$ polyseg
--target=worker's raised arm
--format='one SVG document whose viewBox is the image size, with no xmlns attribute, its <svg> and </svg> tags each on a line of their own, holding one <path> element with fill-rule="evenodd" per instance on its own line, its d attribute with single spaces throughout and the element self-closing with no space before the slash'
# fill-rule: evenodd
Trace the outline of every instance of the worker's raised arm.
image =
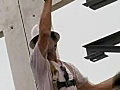
<svg viewBox="0 0 120 90">
<path fill-rule="evenodd" d="M 40 32 L 38 44 L 40 50 L 43 56 L 45 57 L 47 50 L 48 44 L 48 40 L 50 36 L 51 30 L 51 16 L 52 4 L 52 0 L 46 0 L 44 3 L 44 5 L 42 13 L 40 20 L 39 27 L 39 32 Z"/>
</svg>

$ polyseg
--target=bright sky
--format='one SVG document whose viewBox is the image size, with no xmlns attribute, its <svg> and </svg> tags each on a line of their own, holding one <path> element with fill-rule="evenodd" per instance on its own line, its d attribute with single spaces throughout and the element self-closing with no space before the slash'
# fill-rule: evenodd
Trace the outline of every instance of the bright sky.
<svg viewBox="0 0 120 90">
<path fill-rule="evenodd" d="M 0 38 L 0 90 L 15 90 L 14 87 L 13 80 L 10 67 L 8 56 L 5 42 L 5 38 Z"/>
<path fill-rule="evenodd" d="M 120 1 L 116 2 L 105 7 L 96 11 L 94 11 L 81 5 L 83 2 L 84 4 L 84 0 L 78 0 L 54 12 L 53 13 L 53 23 L 54 29 L 60 33 L 61 37 L 61 39 L 59 43 L 59 52 L 62 60 L 67 61 L 74 64 L 80 71 L 84 76 L 88 77 L 88 80 L 94 83 L 97 83 L 109 78 L 114 75 L 116 74 L 116 72 L 120 71 L 120 66 L 119 64 L 120 62 L 119 57 L 120 59 L 120 54 L 106 53 L 110 56 L 109 57 L 95 63 L 90 62 L 89 60 L 85 60 L 84 57 L 86 56 L 86 52 L 84 48 L 82 46 L 93 41 L 120 30 L 120 19 L 119 21 L 120 14 L 120 10 L 119 12 L 120 6 Z M 1 39 L 0 40 L 0 90 L 15 90 L 13 84 L 13 82 L 10 67 L 6 49 L 4 38 L 3 38 Z"/>
<path fill-rule="evenodd" d="M 89 80 L 94 83 L 97 83 L 109 78 L 109 77 L 113 76 L 116 72 L 120 71 L 120 67 L 119 63 L 120 63 L 119 57 L 120 59 L 120 54 L 106 53 L 110 56 L 109 57 L 95 63 L 93 63 L 88 60 L 84 59 L 85 55 L 86 57 L 86 52 L 84 48 L 82 46 L 93 41 L 101 38 L 107 35 L 109 35 L 115 32 L 120 30 L 120 18 L 119 20 L 120 14 L 120 10 L 119 12 L 120 6 L 120 1 L 113 3 L 109 5 L 98 10 L 94 11 L 81 5 L 84 1 L 85 0 L 78 0 L 59 10 L 54 12 L 53 15 L 53 23 L 54 29 L 61 33 L 61 39 L 59 43 L 59 49 L 60 55 L 63 61 L 64 60 L 72 63 L 78 67 L 80 71 L 84 76 L 88 77 Z"/>
</svg>

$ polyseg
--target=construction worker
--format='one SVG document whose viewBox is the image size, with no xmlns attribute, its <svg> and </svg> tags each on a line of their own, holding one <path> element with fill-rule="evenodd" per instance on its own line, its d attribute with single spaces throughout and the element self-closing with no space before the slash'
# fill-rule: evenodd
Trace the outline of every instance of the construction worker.
<svg viewBox="0 0 120 90">
<path fill-rule="evenodd" d="M 60 37 L 60 36 L 57 32 L 51 31 L 51 24 L 52 26 L 51 18 L 52 0 L 46 0 L 44 3 L 44 5 L 42 13 L 40 20 L 40 23 L 35 25 L 32 29 L 32 38 L 30 44 L 30 46 L 33 50 L 33 52 L 31 56 L 31 66 L 35 80 L 37 90 L 112 90 L 113 80 L 114 77 L 110 78 L 110 79 L 105 81 L 101 83 L 96 85 L 92 84 L 84 77 L 82 75 L 77 68 L 73 65 L 69 63 L 64 62 L 57 58 L 56 50 L 57 48 L 57 42 L 59 41 Z"/>
</svg>

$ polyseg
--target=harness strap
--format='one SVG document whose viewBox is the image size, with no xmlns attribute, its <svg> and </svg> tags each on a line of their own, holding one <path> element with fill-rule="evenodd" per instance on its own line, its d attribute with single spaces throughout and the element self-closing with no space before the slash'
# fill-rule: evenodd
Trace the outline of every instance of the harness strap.
<svg viewBox="0 0 120 90">
<path fill-rule="evenodd" d="M 61 82 L 57 81 L 57 85 L 58 89 L 63 88 L 61 87 L 66 87 L 75 86 L 76 85 L 76 81 L 73 79 L 74 80 L 64 81 L 66 82 Z"/>
<path fill-rule="evenodd" d="M 65 62 L 63 62 L 65 65 L 73 75 L 73 80 L 69 80 L 66 82 L 60 82 L 58 81 L 59 73 L 57 69 L 55 67 L 52 62 L 48 62 L 50 63 L 51 73 L 52 73 L 53 85 L 54 90 L 58 90 L 63 87 L 68 87 L 73 85 L 74 87 L 76 84 L 76 77 L 75 73 L 73 69 L 70 65 Z"/>
<path fill-rule="evenodd" d="M 51 71 L 52 75 L 53 85 L 54 90 L 58 90 L 57 84 L 58 78 L 59 75 L 57 70 L 53 64 L 51 63 L 53 62 L 49 62 L 50 64 Z"/>
<path fill-rule="evenodd" d="M 76 76 L 77 77 L 75 72 L 72 66 L 65 62 L 63 62 L 65 65 L 69 70 L 72 74 L 73 75 L 73 79 L 76 80 Z"/>
</svg>

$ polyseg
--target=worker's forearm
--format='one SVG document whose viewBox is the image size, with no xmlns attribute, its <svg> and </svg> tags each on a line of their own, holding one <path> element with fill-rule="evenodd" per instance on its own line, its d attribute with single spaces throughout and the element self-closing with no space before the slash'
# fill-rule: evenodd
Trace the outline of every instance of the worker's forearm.
<svg viewBox="0 0 120 90">
<path fill-rule="evenodd" d="M 120 72 L 116 74 L 113 79 L 113 88 L 115 88 L 119 87 L 120 89 Z"/>
<path fill-rule="evenodd" d="M 40 26 L 39 24 L 41 32 L 43 30 L 47 30 L 45 31 L 49 30 L 50 32 L 51 28 L 51 22 L 52 24 L 51 20 L 51 16 L 52 4 L 52 0 L 46 0 L 44 3 L 44 5 L 41 17 L 40 22 Z"/>
<path fill-rule="evenodd" d="M 113 77 L 99 84 L 95 85 L 95 88 L 98 88 L 94 90 L 100 90 L 98 89 L 103 90 L 113 90 L 115 88 L 119 88 L 120 90 L 120 72 Z"/>
<path fill-rule="evenodd" d="M 113 77 L 109 79 L 104 81 L 99 84 L 95 85 L 95 87 L 96 89 L 94 90 L 112 90 L 113 78 Z"/>
</svg>

